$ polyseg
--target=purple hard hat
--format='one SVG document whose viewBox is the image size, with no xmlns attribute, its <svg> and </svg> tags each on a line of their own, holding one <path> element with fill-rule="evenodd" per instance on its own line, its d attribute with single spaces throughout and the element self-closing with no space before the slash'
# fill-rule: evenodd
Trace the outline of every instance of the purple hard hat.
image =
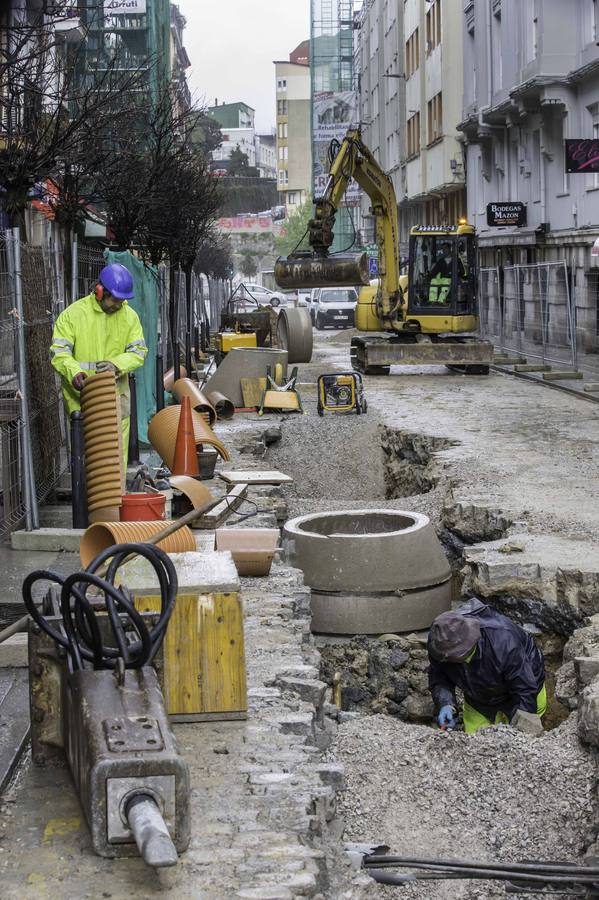
<svg viewBox="0 0 599 900">
<path fill-rule="evenodd" d="M 101 271 L 98 279 L 105 289 L 117 299 L 126 300 L 134 298 L 134 288 L 133 279 L 131 274 L 126 267 L 119 263 L 113 263 L 104 267 Z"/>
</svg>

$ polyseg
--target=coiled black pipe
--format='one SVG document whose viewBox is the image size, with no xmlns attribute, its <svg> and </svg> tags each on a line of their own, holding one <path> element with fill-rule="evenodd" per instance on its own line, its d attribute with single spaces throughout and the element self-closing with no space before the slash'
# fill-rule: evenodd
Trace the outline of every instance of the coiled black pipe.
<svg viewBox="0 0 599 900">
<path fill-rule="evenodd" d="M 122 664 L 129 669 L 137 669 L 151 663 L 163 641 L 168 623 L 174 608 L 178 588 L 176 571 L 170 557 L 157 546 L 141 543 L 117 544 L 106 549 L 93 560 L 86 570 L 64 577 L 49 570 L 36 570 L 26 577 L 22 589 L 24 602 L 29 614 L 41 629 L 69 654 L 74 670 L 92 667 L 96 669 L 114 669 Z M 161 605 L 158 621 L 149 629 L 146 621 L 136 608 L 125 585 L 115 586 L 114 582 L 119 568 L 133 553 L 148 560 L 156 573 L 160 589 Z M 63 631 L 48 622 L 35 603 L 32 593 L 33 586 L 42 580 L 61 586 L 60 603 Z M 115 642 L 115 647 L 105 643 L 97 618 L 97 612 L 106 613 Z M 138 635 L 132 642 L 127 637 L 125 624 Z M 109 560 L 107 570 L 102 577 L 95 572 Z M 91 586 L 100 593 L 92 600 L 87 595 Z"/>
</svg>

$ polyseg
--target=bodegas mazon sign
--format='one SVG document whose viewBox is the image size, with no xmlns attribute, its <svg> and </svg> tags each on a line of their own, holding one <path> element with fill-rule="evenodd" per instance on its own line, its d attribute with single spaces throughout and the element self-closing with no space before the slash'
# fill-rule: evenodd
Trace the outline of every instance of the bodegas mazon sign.
<svg viewBox="0 0 599 900">
<path fill-rule="evenodd" d="M 487 225 L 491 227 L 524 226 L 527 224 L 527 210 L 525 205 L 521 202 L 496 202 L 487 205 Z"/>
<path fill-rule="evenodd" d="M 594 173 L 599 172 L 599 140 L 595 139 L 565 139 L 565 167 L 566 173 Z"/>
<path fill-rule="evenodd" d="M 146 13 L 146 0 L 104 0 L 104 11 L 105 15 L 125 15 L 130 14 L 134 15 Z"/>
</svg>

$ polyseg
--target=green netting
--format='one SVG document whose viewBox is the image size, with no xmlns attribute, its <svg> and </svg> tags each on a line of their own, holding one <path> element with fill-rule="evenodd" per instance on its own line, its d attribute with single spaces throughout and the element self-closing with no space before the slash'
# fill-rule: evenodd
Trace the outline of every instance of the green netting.
<svg viewBox="0 0 599 900">
<path fill-rule="evenodd" d="M 145 265 L 128 251 L 118 252 L 106 250 L 105 255 L 107 263 L 119 262 L 131 272 L 134 280 L 135 296 L 129 303 L 139 316 L 141 321 L 148 352 L 144 365 L 135 371 L 136 383 L 138 434 L 140 442 L 149 447 L 148 432 L 148 422 L 156 410 L 155 380 L 158 326 L 158 282 L 156 269 Z"/>
</svg>

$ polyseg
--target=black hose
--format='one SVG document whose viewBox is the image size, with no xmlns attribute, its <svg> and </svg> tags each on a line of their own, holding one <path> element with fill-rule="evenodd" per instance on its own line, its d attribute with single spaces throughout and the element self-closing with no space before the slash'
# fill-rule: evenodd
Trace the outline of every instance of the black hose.
<svg viewBox="0 0 599 900">
<path fill-rule="evenodd" d="M 84 571 L 65 577 L 49 570 L 33 571 L 25 580 L 22 588 L 24 603 L 31 617 L 41 629 L 69 654 L 74 671 L 91 664 L 94 669 L 114 669 L 123 661 L 125 668 L 136 669 L 151 663 L 163 641 L 168 623 L 174 608 L 178 588 L 176 571 L 170 557 L 158 547 L 150 544 L 127 543 L 109 547 L 97 556 Z M 124 585 L 115 586 L 115 578 L 119 568 L 133 553 L 148 560 L 156 573 L 160 587 L 161 605 L 157 623 L 149 629 L 144 617 L 135 607 L 129 592 Z M 39 610 L 32 596 L 33 585 L 40 581 L 45 581 L 61 586 L 60 605 L 63 628 L 59 629 L 49 623 Z M 108 645 L 98 623 L 97 612 L 103 613 L 103 622 L 108 621 L 116 646 Z M 105 576 L 101 577 L 95 572 L 110 559 Z M 87 594 L 90 587 L 96 588 L 100 595 L 90 599 Z M 130 640 L 131 630 L 138 636 Z"/>
</svg>

